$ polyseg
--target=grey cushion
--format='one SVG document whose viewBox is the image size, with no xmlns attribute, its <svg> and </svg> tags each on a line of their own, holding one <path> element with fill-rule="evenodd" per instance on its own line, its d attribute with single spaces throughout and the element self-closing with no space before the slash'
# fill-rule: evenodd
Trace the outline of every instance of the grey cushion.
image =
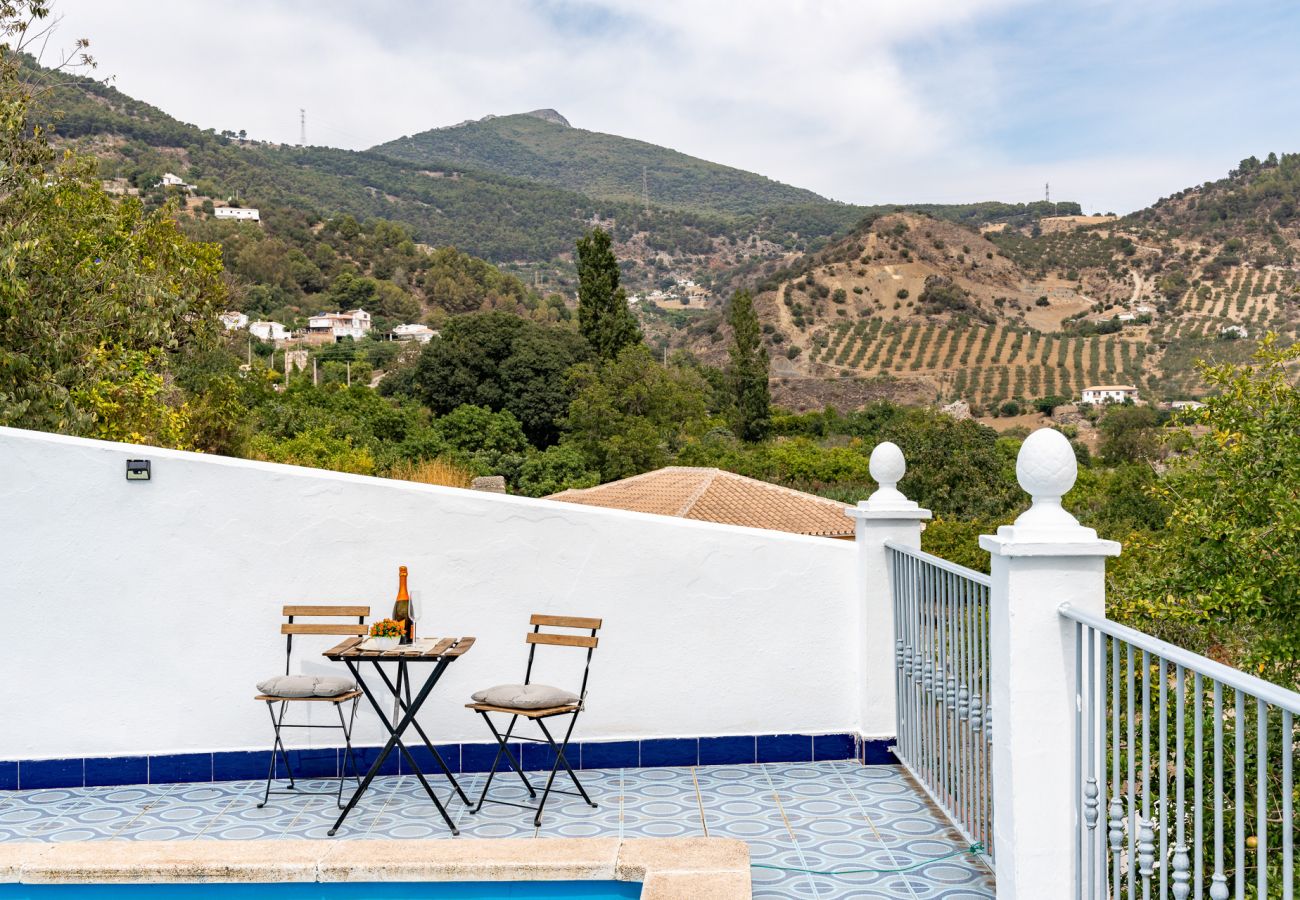
<svg viewBox="0 0 1300 900">
<path fill-rule="evenodd" d="M 551 686 L 539 684 L 507 684 L 494 687 L 472 694 L 473 701 L 510 709 L 541 709 L 574 705 L 579 702 L 579 697 L 573 693 Z"/>
<path fill-rule="evenodd" d="M 264 695 L 289 698 L 316 697 L 333 697 L 355 690 L 355 683 L 348 678 L 337 676 L 303 675 L 293 676 L 281 675 L 257 683 L 257 689 Z"/>
</svg>

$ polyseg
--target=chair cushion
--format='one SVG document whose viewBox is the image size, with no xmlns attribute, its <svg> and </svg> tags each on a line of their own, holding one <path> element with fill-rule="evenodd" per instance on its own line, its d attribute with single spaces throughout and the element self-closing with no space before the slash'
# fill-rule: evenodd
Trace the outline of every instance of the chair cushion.
<svg viewBox="0 0 1300 900">
<path fill-rule="evenodd" d="M 293 676 L 281 675 L 259 682 L 256 687 L 261 693 L 268 696 L 292 698 L 297 697 L 334 697 L 355 690 L 355 683 L 348 678 L 336 676 L 302 675 Z"/>
<path fill-rule="evenodd" d="M 471 698 L 475 702 L 511 709 L 546 709 L 577 704 L 580 698 L 573 693 L 551 686 L 540 684 L 504 684 L 474 693 Z"/>
</svg>

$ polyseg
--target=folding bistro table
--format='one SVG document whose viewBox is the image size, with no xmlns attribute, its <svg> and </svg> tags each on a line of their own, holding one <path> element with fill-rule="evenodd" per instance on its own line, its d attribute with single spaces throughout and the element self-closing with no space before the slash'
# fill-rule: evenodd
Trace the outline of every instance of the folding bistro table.
<svg viewBox="0 0 1300 900">
<path fill-rule="evenodd" d="M 366 791 L 394 748 L 399 749 L 453 834 L 459 834 L 457 829 L 401 737 L 412 726 L 463 802 L 470 803 L 450 769 L 415 717 L 449 665 L 465 654 L 474 645 L 475 637 L 449 638 L 427 638 L 386 651 L 363 649 L 364 637 L 351 637 L 323 653 L 327 658 L 345 663 L 389 734 L 388 741 L 328 833 L 333 836 Z M 373 670 L 396 701 L 391 720 L 377 694 L 366 681 L 361 667 L 364 662 L 371 662 Z M 412 664 L 426 664 L 430 667 L 423 683 L 411 698 Z M 382 666 L 384 662 L 397 662 L 397 678 L 392 680 Z"/>
</svg>

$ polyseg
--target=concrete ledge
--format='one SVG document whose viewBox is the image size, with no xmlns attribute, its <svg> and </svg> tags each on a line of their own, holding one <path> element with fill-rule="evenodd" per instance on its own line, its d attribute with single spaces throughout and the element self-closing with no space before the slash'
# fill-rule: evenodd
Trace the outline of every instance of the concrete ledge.
<svg viewBox="0 0 1300 900">
<path fill-rule="evenodd" d="M 410 881 L 474 881 L 519 880 L 521 872 L 530 880 L 614 880 L 620 848 L 619 838 L 578 838 L 551 840 L 531 838 L 405 841 L 401 840 L 348 840 L 333 844 L 318 865 L 316 880 L 323 882 Z"/>
<path fill-rule="evenodd" d="M 60 884 L 119 883 L 466 881 L 616 880 L 643 882 L 642 900 L 738 900 L 752 896 L 748 847 L 743 841 L 717 838 L 646 839 L 499 839 L 335 841 L 313 840 L 242 841 L 92 841 L 57 844 L 33 842 L 0 845 L 0 883 Z"/>
</svg>

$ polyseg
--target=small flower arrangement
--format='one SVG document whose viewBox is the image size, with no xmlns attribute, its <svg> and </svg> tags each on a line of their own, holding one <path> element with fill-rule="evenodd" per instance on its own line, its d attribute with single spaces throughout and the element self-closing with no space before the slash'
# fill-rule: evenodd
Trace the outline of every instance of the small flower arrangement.
<svg viewBox="0 0 1300 900">
<path fill-rule="evenodd" d="M 404 626 L 396 620 L 390 618 L 386 618 L 377 621 L 372 624 L 369 631 L 370 637 L 381 638 L 388 638 L 399 639 L 404 636 L 405 632 Z"/>
</svg>

